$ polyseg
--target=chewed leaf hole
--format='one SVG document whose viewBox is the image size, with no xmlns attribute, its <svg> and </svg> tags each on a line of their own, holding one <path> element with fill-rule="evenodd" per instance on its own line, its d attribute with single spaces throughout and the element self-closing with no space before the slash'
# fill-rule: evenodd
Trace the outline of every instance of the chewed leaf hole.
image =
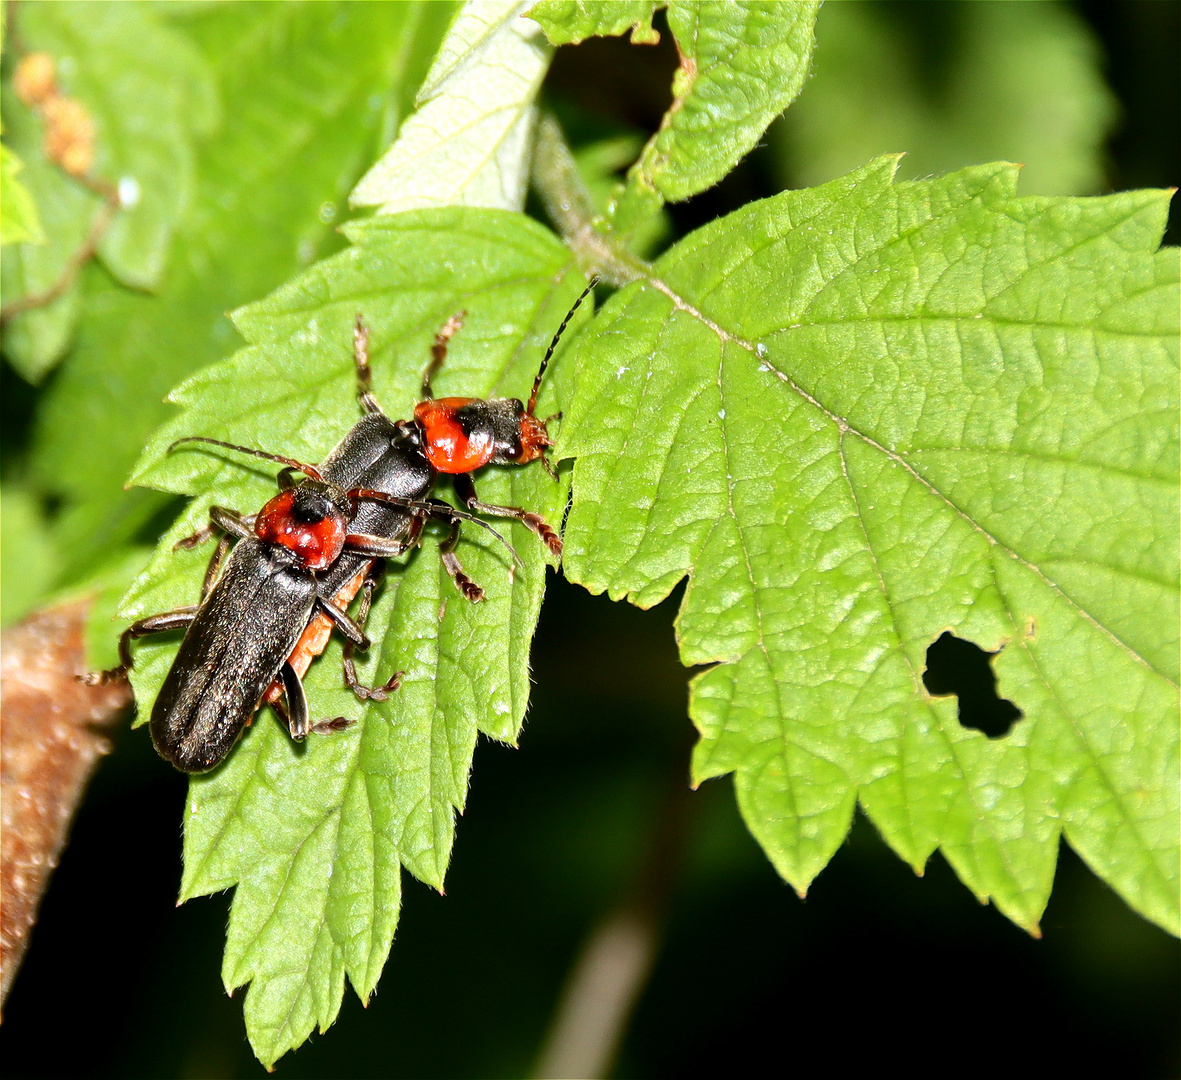
<svg viewBox="0 0 1181 1080">
<path fill-rule="evenodd" d="M 974 643 L 945 632 L 927 649 L 927 665 L 922 677 L 927 691 L 934 696 L 956 695 L 959 703 L 959 721 L 963 727 L 980 731 L 991 739 L 1001 738 L 1009 733 L 1014 723 L 1024 717 L 1022 711 L 1010 701 L 998 696 L 996 690 L 996 676 L 991 664 L 994 653 L 986 652 Z"/>
</svg>

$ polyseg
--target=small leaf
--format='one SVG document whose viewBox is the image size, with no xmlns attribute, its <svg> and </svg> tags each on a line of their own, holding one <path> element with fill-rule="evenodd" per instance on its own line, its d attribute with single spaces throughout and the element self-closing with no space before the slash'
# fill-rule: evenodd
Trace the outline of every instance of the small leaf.
<svg viewBox="0 0 1181 1080">
<path fill-rule="evenodd" d="M 16 177 L 23 165 L 19 158 L 6 145 L 0 144 L 0 245 L 19 243 L 43 244 L 45 240 L 35 202 L 25 185 Z"/>
<path fill-rule="evenodd" d="M 858 799 L 893 849 L 918 870 L 939 847 L 967 885 L 1023 926 L 1035 928 L 1051 889 L 1059 833 L 1140 913 L 1176 933 L 1178 924 L 1178 384 L 1178 250 L 1158 250 L 1169 193 L 1135 192 L 1098 199 L 1016 198 L 1013 166 L 983 166 L 927 182 L 892 183 L 893 161 L 882 159 L 826 186 L 759 201 L 692 234 L 657 261 L 653 275 L 616 293 L 556 377 L 565 416 L 560 454 L 576 458 L 564 569 L 572 580 L 649 607 L 690 576 L 677 627 L 684 663 L 718 665 L 694 679 L 690 711 L 702 734 L 693 759 L 697 781 L 733 771 L 744 818 L 781 873 L 802 893 L 840 845 Z M 959 724 L 954 699 L 932 699 L 921 684 L 927 647 L 947 629 L 997 656 L 998 693 L 1025 713 L 1008 737 L 994 741 Z"/>
<path fill-rule="evenodd" d="M 405 121 L 395 143 L 363 178 L 350 197 L 351 206 L 377 206 L 385 214 L 430 206 L 465 205 L 522 210 L 528 178 L 531 134 L 535 116 L 534 100 L 552 54 L 537 26 L 520 16 L 529 5 L 511 0 L 482 0 L 466 4 L 456 19 L 420 92 L 417 111 Z"/>
<path fill-rule="evenodd" d="M 93 175 L 118 187 L 124 204 L 99 243 L 99 254 L 111 272 L 127 286 L 152 289 L 160 284 L 177 219 L 187 207 L 194 183 L 194 137 L 210 132 L 218 120 L 216 97 L 208 67 L 190 42 L 158 19 L 151 5 L 64 2 L 26 5 L 19 12 L 22 35 L 31 49 L 47 52 L 55 60 L 60 91 L 83 104 L 94 120 L 95 131 Z"/>
<path fill-rule="evenodd" d="M 6 306 L 25 297 L 44 297 L 63 282 L 63 276 L 86 242 L 101 200 L 46 159 L 42 148 L 43 134 L 41 122 L 6 89 L 2 99 L 5 139 L 25 163 L 22 178 L 38 205 L 45 242 L 5 245 L 0 256 L 0 289 Z M 70 344 L 82 302 L 76 279 L 54 302 L 19 313 L 5 322 L 3 341 L 4 354 L 25 380 L 36 385 L 63 356 Z"/>
<path fill-rule="evenodd" d="M 125 284 L 141 289 L 160 285 L 177 220 L 188 206 L 194 180 L 194 138 L 209 131 L 217 119 L 217 101 L 207 66 L 189 42 L 159 21 L 150 5 L 65 3 L 22 5 L 18 10 L 22 37 L 28 47 L 53 57 L 57 91 L 80 104 L 94 127 L 92 177 L 118 188 L 124 204 L 101 234 L 97 250 L 109 270 Z M 2 288 L 6 303 L 25 297 L 42 297 L 59 288 L 59 298 L 13 317 L 5 328 L 4 351 L 18 371 L 31 382 L 38 382 L 67 352 L 82 308 L 78 283 L 69 279 L 86 257 L 103 199 L 45 158 L 43 121 L 22 104 L 6 84 L 4 96 L 4 124 L 9 139 L 27 166 L 26 180 L 41 212 L 47 244 L 17 246 L 4 251 Z"/>
<path fill-rule="evenodd" d="M 1116 118 L 1117 105 L 1103 78 L 1101 50 L 1081 17 L 1068 7 L 1054 4 L 980 4 L 905 6 L 829 4 L 819 14 L 818 35 L 825 45 L 801 99 L 772 131 L 772 144 L 780 146 L 791 187 L 824 182 L 881 153 L 907 151 L 900 172 L 905 177 L 929 175 L 987 159 L 1023 162 L 1022 189 L 1031 194 L 1082 195 L 1105 190 L 1104 143 Z M 938 41 L 939 57 L 923 53 L 923 40 Z M 913 18 L 927 24 L 928 38 L 914 33 Z"/>
<path fill-rule="evenodd" d="M 618 36 L 629 30 L 632 45 L 659 43 L 659 33 L 651 25 L 655 10 L 666 5 L 652 0 L 543 0 L 526 13 L 540 24 L 552 45 L 577 44 L 592 36 Z"/>
<path fill-rule="evenodd" d="M 813 30 L 818 4 L 803 1 L 790 4 L 750 2 L 713 2 L 669 5 L 668 21 L 682 59 L 673 82 L 673 103 L 629 175 L 629 183 L 616 211 L 617 227 L 625 233 L 658 209 L 660 199 L 679 202 L 720 181 L 756 143 L 770 122 L 798 96 L 808 70 L 814 43 Z"/>
<path fill-rule="evenodd" d="M 458 551 L 466 569 L 488 592 L 478 606 L 463 601 L 437 557 L 435 538 L 390 570 L 369 624 L 373 644 L 360 671 L 370 683 L 405 670 L 404 685 L 385 702 L 359 703 L 342 683 L 338 643 L 313 666 L 306 681 L 313 715 L 353 717 L 355 728 L 296 747 L 267 711 L 262 712 L 223 768 L 191 783 L 182 898 L 236 886 L 223 973 L 228 989 L 250 982 L 245 1018 L 254 1050 L 266 1065 L 336 1018 L 346 974 L 363 1001 L 372 993 L 390 946 L 399 906 L 399 865 L 440 888 L 451 850 L 454 812 L 463 806 L 476 732 L 515 742 L 528 696 L 528 649 L 539 609 L 546 563 L 538 538 L 514 523 L 510 537 L 525 564 L 512 574 L 503 549 L 483 531 L 466 527 Z M 361 311 L 370 329 L 376 392 L 392 417 L 410 415 L 435 330 L 458 309 L 468 313 L 436 384 L 440 394 L 526 395 L 544 348 L 582 284 L 565 247 L 542 227 L 518 214 L 450 207 L 379 217 L 345 227 L 355 245 L 316 265 L 266 300 L 237 312 L 235 322 L 251 344 L 233 357 L 196 374 L 172 395 L 184 411 L 154 436 L 135 474 L 142 483 L 197 496 L 126 600 L 127 618 L 193 601 L 208 552 L 173 552 L 172 543 L 200 523 L 212 501 L 249 512 L 274 492 L 273 472 L 231 454 L 166 450 L 182 434 L 205 434 L 318 461 L 357 419 L 351 348 L 353 319 Z M 567 491 L 537 467 L 491 471 L 478 482 L 485 500 L 529 507 L 560 523 Z M 133 677 L 141 717 L 146 717 L 178 643 L 144 642 Z M 541 410 L 553 400 L 547 385 Z"/>
</svg>

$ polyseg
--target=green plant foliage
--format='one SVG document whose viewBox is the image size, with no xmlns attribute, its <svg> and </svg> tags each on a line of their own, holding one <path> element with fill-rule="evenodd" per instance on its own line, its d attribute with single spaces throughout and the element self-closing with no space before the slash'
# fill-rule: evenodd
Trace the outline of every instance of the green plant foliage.
<svg viewBox="0 0 1181 1080">
<path fill-rule="evenodd" d="M 53 578 L 55 555 L 43 514 L 34 497 L 21 487 L 6 483 L 0 493 L 0 578 L 3 582 L 3 589 L 0 593 L 0 625 L 8 626 L 26 614 L 41 596 Z"/>
<path fill-rule="evenodd" d="M 526 13 L 540 24 L 551 42 L 555 44 L 577 44 L 592 36 L 618 36 L 630 30 L 631 44 L 656 44 L 659 40 L 659 33 L 651 25 L 656 10 L 667 5 L 651 0 L 543 0 Z"/>
<path fill-rule="evenodd" d="M 643 144 L 640 134 L 623 132 L 583 144 L 574 154 L 578 173 L 584 182 L 594 209 L 602 221 L 606 221 L 611 211 L 612 201 L 620 186 L 616 173 L 626 168 L 634 161 Z M 666 245 L 673 226 L 668 213 L 664 208 L 640 225 L 628 238 L 628 249 L 641 258 L 647 258 Z"/>
<path fill-rule="evenodd" d="M 2 99 L 5 140 L 16 150 L 25 166 L 21 176 L 39 208 L 45 243 L 5 244 L 0 255 L 0 290 L 6 304 L 29 295 L 41 296 L 58 285 L 72 259 L 86 242 L 94 217 L 100 207 L 99 197 L 71 179 L 43 156 L 41 123 L 18 100 L 6 84 Z M 4 323 L 3 355 L 26 380 L 35 384 L 61 359 L 69 347 L 81 307 L 81 292 L 77 279 L 53 302 L 17 315 Z"/>
<path fill-rule="evenodd" d="M 1103 144 L 1116 118 L 1116 105 L 1102 77 L 1100 52 L 1083 20 L 1066 6 L 1049 3 L 971 3 L 899 6 L 848 2 L 824 6 L 816 27 L 824 54 L 798 103 L 772 131 L 785 166 L 785 180 L 796 186 L 821 184 L 878 155 L 906 150 L 901 173 L 908 178 L 946 171 L 979 161 L 1004 160 L 1025 163 L 1021 189 L 1031 194 L 1079 195 L 1100 192 L 1106 187 Z"/>
<path fill-rule="evenodd" d="M 723 178 L 756 143 L 770 122 L 798 95 L 808 71 L 814 42 L 813 31 L 818 4 L 803 1 L 789 5 L 755 2 L 674 4 L 668 8 L 668 21 L 682 59 L 673 82 L 673 104 L 629 173 L 627 187 L 615 206 L 615 228 L 627 234 L 657 211 L 662 201 L 681 201 L 708 188 Z"/>
<path fill-rule="evenodd" d="M 1023 926 L 1035 929 L 1051 888 L 1059 833 L 1137 910 L 1176 933 L 1178 892 L 1177 809 L 1177 250 L 1157 251 L 1169 194 L 1145 191 L 1096 199 L 1017 198 L 1012 166 L 982 166 L 928 182 L 892 183 L 894 159 L 883 159 L 826 186 L 757 202 L 688 236 L 609 303 L 557 377 L 566 418 L 559 453 L 576 459 L 564 568 L 571 580 L 648 607 L 690 576 L 677 630 L 684 663 L 717 665 L 694 680 L 690 712 L 703 735 L 693 758 L 696 781 L 734 771 L 743 817 L 778 869 L 802 894 L 844 838 L 857 800 L 898 854 L 919 870 L 939 847 L 968 886 Z M 1008 737 L 992 741 L 959 725 L 953 699 L 931 700 L 921 684 L 926 649 L 946 628 L 994 652 L 1000 692 L 1026 713 Z"/>
<path fill-rule="evenodd" d="M 195 139 L 211 132 L 218 122 L 218 103 L 207 63 L 190 42 L 156 15 L 151 5 L 89 3 L 66 0 L 60 3 L 31 5 L 21 12 L 21 30 L 29 49 L 48 52 L 56 60 L 60 89 L 86 106 L 95 123 L 95 159 L 92 174 L 122 187 L 123 206 L 98 245 L 99 255 L 113 275 L 129 287 L 151 289 L 160 285 L 176 223 L 191 199 L 195 176 Z"/>
<path fill-rule="evenodd" d="M 337 1016 L 346 973 L 363 1001 L 372 993 L 389 949 L 398 912 L 399 864 L 440 889 L 452 845 L 454 811 L 462 808 L 476 732 L 514 743 L 528 696 L 528 652 L 542 594 L 545 560 L 538 538 L 515 523 L 510 537 L 525 566 L 515 571 L 503 547 L 481 530 L 466 526 L 458 555 L 489 595 L 479 606 L 464 602 L 435 556 L 433 538 L 403 566 L 394 565 L 369 624 L 374 642 L 362 677 L 381 680 L 405 670 L 403 687 L 386 702 L 359 703 L 342 684 L 339 646 L 334 644 L 306 679 L 314 713 L 358 719 L 351 730 L 297 747 L 267 713 L 261 715 L 223 769 L 192 782 L 186 821 L 183 899 L 236 886 L 223 971 L 228 990 L 251 981 L 244 1009 L 254 1051 L 267 1066 Z M 582 284 L 564 247 L 546 230 L 518 214 L 456 208 L 410 212 L 345 226 L 355 245 L 310 269 L 266 300 L 236 313 L 235 323 L 251 345 L 192 378 L 172 396 L 185 411 L 154 436 L 137 471 L 136 481 L 196 497 L 123 608 L 126 618 L 194 601 L 208 552 L 173 552 L 170 544 L 199 525 L 212 501 L 251 511 L 274 493 L 274 481 L 231 452 L 166 452 L 182 434 L 201 433 L 319 461 L 357 418 L 351 355 L 353 319 L 359 310 L 370 327 L 376 393 L 393 416 L 410 414 L 435 330 L 456 310 L 468 311 L 437 385 L 441 394 L 526 395 L 544 348 Z M 537 509 L 559 522 L 567 493 L 538 467 L 494 471 L 479 482 L 483 498 Z M 140 645 L 133 681 L 143 720 L 175 652 L 177 642 Z"/>
<path fill-rule="evenodd" d="M 542 396 L 541 415 L 563 408 L 560 454 L 574 460 L 566 571 L 572 580 L 649 607 L 689 577 L 677 634 L 685 664 L 716 664 L 695 679 L 690 711 L 702 734 L 693 763 L 697 782 L 733 771 L 744 818 L 781 874 L 802 893 L 845 837 L 858 800 L 897 853 L 919 871 L 939 848 L 974 893 L 1034 930 L 1050 890 L 1060 834 L 1139 912 L 1177 932 L 1177 251 L 1157 251 L 1167 196 L 1149 191 L 1099 199 L 1017 198 L 1012 166 L 983 166 L 932 181 L 895 183 L 893 161 L 879 160 L 825 186 L 755 203 L 688 236 L 650 268 L 634 255 L 666 226 L 656 212 L 721 180 L 800 90 L 810 60 L 816 4 L 672 4 L 667 18 L 683 58 L 667 117 L 650 142 L 587 139 L 578 156 L 601 216 L 593 241 L 639 279 L 619 291 L 580 339 L 572 326 Z M 542 351 L 582 284 L 573 252 L 524 215 L 451 203 L 522 205 L 535 95 L 551 53 L 516 2 L 490 4 L 134 5 L 116 52 L 137 55 L 161 35 L 187 57 L 177 70 L 208 87 L 183 125 L 172 100 L 155 151 L 188 178 L 164 226 L 128 231 L 141 270 L 153 236 L 171 256 L 156 294 L 135 293 L 109 253 L 54 305 L 18 318 L 4 341 L 29 379 L 47 370 L 81 314 L 79 342 L 44 394 L 22 499 L 63 498 L 45 549 L 61 552 L 62 582 L 109 590 L 144 558 L 134 539 L 169 497 L 193 496 L 122 603 L 124 620 L 194 602 L 210 550 L 173 551 L 217 503 L 250 513 L 274 493 L 274 466 L 206 446 L 166 451 L 176 437 L 201 434 L 317 462 L 357 420 L 350 341 L 358 310 L 371 328 L 376 391 L 391 417 L 409 414 L 436 329 L 459 308 L 468 314 L 436 385 L 441 394 L 525 395 Z M 529 694 L 528 655 L 546 571 L 538 538 L 516 524 L 506 530 L 522 568 L 486 532 L 465 524 L 458 556 L 489 596 L 480 606 L 464 602 L 436 558 L 437 526 L 419 551 L 392 563 L 368 627 L 374 644 L 359 666 L 366 683 L 405 671 L 403 686 L 384 703 L 357 701 L 343 685 L 336 640 L 305 679 L 314 716 L 357 719 L 348 731 L 295 746 L 265 707 L 222 767 L 189 786 L 182 899 L 235 888 L 222 976 L 228 990 L 243 986 L 250 1043 L 266 1066 L 336 1019 L 347 978 L 363 1001 L 373 993 L 399 917 L 401 867 L 441 889 L 478 733 L 515 743 Z M 955 700 L 930 698 L 921 682 L 927 647 L 946 629 L 993 652 L 1000 692 L 1025 712 L 1009 736 L 992 741 L 958 723 Z M 39 158 L 39 121 L 15 106 L 12 126 L 59 265 L 82 242 L 96 199 Z M 553 43 L 632 29 L 632 40 L 651 40 L 652 4 L 548 3 L 532 8 Z M 482 474 L 480 496 L 562 518 L 570 489 L 535 467 Z M 133 681 L 143 723 L 178 645 L 176 635 L 139 642 Z M 96 36 L 74 6 L 57 13 L 21 6 L 70 44 Z M 358 177 L 380 157 L 352 196 L 381 215 L 330 231 Z M 614 173 L 640 150 L 622 197 L 604 210 Z M 182 378 L 132 477 L 157 492 L 119 487 Z M 18 543 L 41 527 L 17 506 Z M 121 78 L 106 56 L 91 86 Z M 89 93 L 73 67 L 69 92 Z"/>
<path fill-rule="evenodd" d="M 39 484 L 65 501 L 54 530 L 65 553 L 63 581 L 76 580 L 92 571 L 94 559 L 126 542 L 161 505 L 161 498 L 143 490 L 124 492 L 124 483 L 150 432 L 169 414 L 163 398 L 187 374 L 232 352 L 238 338 L 224 312 L 270 290 L 337 242 L 331 226 L 353 184 L 407 108 L 452 9 L 444 5 L 279 4 L 203 6 L 176 23 L 208 60 L 228 125 L 198 158 L 198 184 L 191 208 L 177 228 L 175 265 L 158 294 L 128 291 L 96 267 L 87 276 L 85 332 L 44 399 L 31 465 Z"/>
<path fill-rule="evenodd" d="M 430 206 L 473 205 L 512 210 L 523 210 L 530 165 L 531 135 L 536 111 L 533 103 L 553 53 L 534 24 L 520 17 L 527 4 L 511 0 L 486 0 L 465 6 L 457 16 L 417 97 L 417 109 L 403 126 L 395 143 L 363 178 L 349 199 L 353 206 L 378 207 L 383 214 Z"/>
<path fill-rule="evenodd" d="M 44 243 L 44 236 L 35 202 L 25 185 L 17 178 L 17 174 L 23 166 L 19 158 L 6 145 L 0 144 L 0 245 L 19 243 Z"/>
<path fill-rule="evenodd" d="M 671 5 L 667 17 L 683 60 L 673 83 L 674 100 L 659 131 L 647 145 L 636 166 L 635 182 L 654 188 L 667 200 L 680 201 L 715 184 L 753 147 L 768 125 L 799 93 L 809 68 L 814 42 L 813 31 L 818 3 L 801 2 L 785 7 L 776 3 L 718 3 Z"/>
<path fill-rule="evenodd" d="M 150 5 L 65 3 L 23 5 L 18 11 L 22 38 L 29 51 L 46 51 L 55 61 L 59 90 L 84 105 L 93 122 L 95 159 L 90 174 L 120 189 L 124 203 L 100 239 L 97 251 L 112 274 L 129 287 L 151 289 L 161 284 L 177 222 L 187 209 L 195 181 L 195 139 L 211 131 L 217 120 L 217 102 L 207 65 L 189 41 L 169 28 Z M 5 300 L 42 293 L 56 284 L 86 240 L 101 205 L 100 197 L 44 159 L 42 123 L 5 88 L 5 126 L 29 167 L 28 182 L 44 215 L 49 244 L 21 247 L 5 255 Z M 18 316 L 5 340 L 5 353 L 26 377 L 36 381 L 66 352 L 81 308 L 76 288 L 56 303 Z"/>
</svg>

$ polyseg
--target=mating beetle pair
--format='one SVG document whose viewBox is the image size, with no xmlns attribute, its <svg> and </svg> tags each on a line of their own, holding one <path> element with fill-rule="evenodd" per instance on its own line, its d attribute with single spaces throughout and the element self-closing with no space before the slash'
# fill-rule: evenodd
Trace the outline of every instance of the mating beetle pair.
<svg viewBox="0 0 1181 1080">
<path fill-rule="evenodd" d="M 177 546 L 192 547 L 223 532 L 206 572 L 199 604 L 138 620 L 124 631 L 119 642 L 120 666 L 84 677 L 93 683 L 124 675 L 132 667 L 131 640 L 154 633 L 185 628 L 185 637 L 153 707 L 149 730 L 159 754 L 183 772 L 204 773 L 222 762 L 263 701 L 271 702 L 296 740 L 345 728 L 353 722 L 342 717 L 312 723 L 301 679 L 314 657 L 324 650 L 334 626 L 345 636 L 343 678 L 359 699 L 382 700 L 399 685 L 400 672 L 380 687 L 367 687 L 356 678 L 353 655 L 370 644 L 363 630 L 384 560 L 417 546 L 426 520 L 446 521 L 452 527 L 440 550 L 443 563 L 463 595 L 472 602 L 483 599 L 483 590 L 465 574 L 454 552 L 462 522 L 473 522 L 493 533 L 520 562 L 505 538 L 484 520 L 430 496 L 440 473 L 452 474 L 456 492 L 469 511 L 521 521 L 558 556 L 562 545 L 558 535 L 537 513 L 479 502 L 470 472 L 486 464 L 524 464 L 538 459 L 553 473 L 544 455 L 551 442 L 545 424 L 533 414 L 542 378 L 564 329 L 597 280 L 593 278 L 561 323 L 540 365 L 527 405 L 516 399 L 433 398 L 430 381 L 445 360 L 448 341 L 462 325 L 463 313 L 451 317 L 436 335 L 423 381 L 423 398 L 410 421 L 391 421 L 372 395 L 367 330 L 359 314 L 353 334 L 358 396 L 364 415 L 323 462 L 314 466 L 277 454 L 199 436 L 178 440 L 216 445 L 282 464 L 278 479 L 281 491 L 255 515 L 243 516 L 222 507 L 211 507 L 209 524 Z M 345 611 L 358 592 L 364 593 L 356 620 Z"/>
</svg>

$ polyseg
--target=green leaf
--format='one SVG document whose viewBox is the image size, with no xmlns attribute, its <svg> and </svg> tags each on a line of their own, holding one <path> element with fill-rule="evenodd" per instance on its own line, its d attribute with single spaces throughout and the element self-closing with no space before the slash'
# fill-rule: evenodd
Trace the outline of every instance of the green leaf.
<svg viewBox="0 0 1181 1080">
<path fill-rule="evenodd" d="M 19 620 L 45 596 L 53 580 L 55 567 L 54 545 L 46 527 L 43 510 L 28 490 L 6 482 L 0 494 L 0 577 L 4 584 L 0 597 L 0 625 L 7 626 Z"/>
<path fill-rule="evenodd" d="M 23 165 L 19 158 L 6 145 L 0 144 L 0 245 L 27 242 L 37 244 L 44 243 L 44 236 L 34 200 L 25 185 L 16 177 Z"/>
<path fill-rule="evenodd" d="M 27 3 L 18 9 L 22 37 L 30 50 L 47 52 L 54 58 L 59 90 L 82 104 L 93 121 L 95 158 L 91 175 L 117 188 L 124 203 L 100 238 L 97 251 L 109 270 L 127 286 L 153 289 L 161 284 L 178 218 L 186 211 L 193 190 L 196 136 L 210 132 L 217 119 L 217 100 L 208 67 L 190 42 L 161 22 L 150 4 Z M 8 136 L 28 166 L 27 182 L 41 210 L 49 243 L 4 251 L 3 293 L 6 301 L 45 294 L 60 282 L 86 243 L 103 204 L 99 196 L 44 158 L 42 121 L 25 108 L 6 84 L 4 122 Z M 6 328 L 4 352 L 26 379 L 36 382 L 68 351 L 81 310 L 81 296 L 76 282 L 55 302 L 17 315 Z"/>
<path fill-rule="evenodd" d="M 655 44 L 659 42 L 659 33 L 651 25 L 653 15 L 657 9 L 666 5 L 652 0 L 543 0 L 527 12 L 528 16 L 539 23 L 552 45 L 577 44 L 592 36 L 618 36 L 629 30 L 631 44 Z"/>
<path fill-rule="evenodd" d="M 520 17 L 528 4 L 509 0 L 483 0 L 465 5 L 451 28 L 419 94 L 416 112 L 406 120 L 393 146 L 363 178 L 350 197 L 351 205 L 379 207 L 382 214 L 432 206 L 465 205 L 522 210 L 528 179 L 532 130 L 537 112 L 533 103 L 552 54 L 537 26 Z"/>
<path fill-rule="evenodd" d="M 20 8 L 20 27 L 30 49 L 48 52 L 56 61 L 60 90 L 85 105 L 95 123 L 95 158 L 92 174 L 119 187 L 123 205 L 99 243 L 99 255 L 118 280 L 132 287 L 150 289 L 160 285 L 177 219 L 185 212 L 193 191 L 195 167 L 195 138 L 212 132 L 218 121 L 218 103 L 208 65 L 189 41 L 158 18 L 152 5 L 64 2 L 32 4 Z"/>
<path fill-rule="evenodd" d="M 1105 190 L 1104 143 L 1117 117 L 1117 105 L 1103 78 L 1101 51 L 1082 18 L 1067 6 L 1054 4 L 975 4 L 904 6 L 841 3 L 824 6 L 818 20 L 819 51 L 813 76 L 797 104 L 772 131 L 772 144 L 778 145 L 791 186 L 815 185 L 833 178 L 878 154 L 906 150 L 901 173 L 908 177 L 947 171 L 978 161 L 1005 160 L 1025 163 L 1021 188 L 1031 194 L 1082 195 Z M 929 54 L 921 47 L 927 41 L 939 43 Z M 918 33 L 913 20 L 922 20 L 927 33 Z"/>
<path fill-rule="evenodd" d="M 60 284 L 68 267 L 85 243 L 102 200 L 49 162 L 42 151 L 43 133 L 40 121 L 24 107 L 6 84 L 2 99 L 5 138 L 25 165 L 22 176 L 39 209 L 45 242 L 5 245 L 0 251 L 0 289 L 5 305 L 29 296 L 43 296 Z M 76 280 L 52 303 L 20 313 L 6 321 L 2 343 L 5 356 L 27 381 L 37 384 L 68 350 L 81 307 L 81 293 Z"/>
<path fill-rule="evenodd" d="M 682 60 L 673 81 L 673 103 L 629 175 L 628 187 L 616 210 L 617 226 L 625 233 L 656 210 L 661 200 L 681 201 L 710 187 L 724 177 L 755 144 L 769 124 L 800 92 L 809 67 L 814 41 L 813 30 L 818 4 L 803 0 L 787 5 L 771 2 L 716 2 L 670 5 L 667 19 Z"/>
<path fill-rule="evenodd" d="M 207 56 L 225 112 L 234 120 L 198 157 L 198 183 L 191 209 L 179 224 L 175 263 L 160 292 L 150 295 L 128 291 L 96 267 L 87 276 L 86 315 L 79 344 L 47 391 L 36 430 L 31 467 L 43 490 L 63 499 L 63 512 L 54 529 L 64 555 L 63 580 L 83 577 L 115 546 L 128 542 L 163 505 L 160 497 L 145 491 L 123 491 L 124 483 L 150 432 L 169 415 L 164 395 L 189 373 L 232 352 L 239 340 L 225 312 L 270 291 L 339 240 L 332 227 L 355 180 L 377 153 L 388 117 L 408 108 L 426 65 L 414 58 L 431 54 L 451 10 L 446 5 L 205 5 L 175 24 Z"/>
<path fill-rule="evenodd" d="M 1060 833 L 1138 912 L 1176 933 L 1178 924 L 1178 379 L 1178 250 L 1158 250 L 1169 193 L 1136 192 L 1093 199 L 1015 197 L 1016 169 L 986 165 L 927 182 L 892 183 L 893 160 L 882 159 L 828 185 L 757 202 L 692 234 L 657 261 L 653 275 L 616 293 L 556 376 L 565 418 L 559 454 L 576 458 L 564 567 L 571 580 L 648 607 L 690 578 L 677 626 L 683 662 L 716 665 L 693 680 L 690 712 L 703 735 L 693 758 L 696 781 L 733 772 L 743 816 L 782 875 L 802 893 L 843 841 L 857 800 L 894 850 L 919 871 L 938 847 L 970 888 L 1024 927 L 1035 928 L 1050 891 Z M 921 681 L 927 648 L 947 629 L 994 652 L 999 693 L 1025 712 L 1008 737 L 992 740 L 959 724 L 955 700 L 928 696 Z"/>
<path fill-rule="evenodd" d="M 368 682 L 405 670 L 403 686 L 384 703 L 359 703 L 343 685 L 337 643 L 313 667 L 306 681 L 314 715 L 356 718 L 354 729 L 297 747 L 267 712 L 262 713 L 222 769 L 191 783 L 182 899 L 235 886 L 223 975 L 228 989 L 251 982 L 244 1009 L 252 1046 L 267 1066 L 337 1015 L 346 974 L 363 1001 L 371 995 L 389 949 L 398 912 L 399 864 L 440 889 L 452 845 L 454 812 L 462 809 L 476 732 L 514 743 L 528 697 L 528 652 L 543 589 L 545 561 L 538 538 L 514 523 L 510 539 L 525 562 L 513 575 L 504 549 L 481 530 L 466 528 L 457 553 L 489 595 L 479 606 L 463 601 L 436 556 L 436 538 L 391 570 L 369 625 L 374 645 L 361 671 Z M 582 283 L 564 246 L 542 227 L 517 214 L 452 207 L 379 217 L 345 227 L 353 245 L 234 317 L 250 345 L 228 360 L 199 372 L 172 395 L 184 411 L 153 437 L 135 477 L 160 489 L 197 496 L 127 600 L 127 618 L 194 601 L 208 552 L 172 552 L 172 543 L 202 521 L 212 501 L 250 512 L 274 493 L 273 469 L 258 470 L 233 453 L 166 452 L 175 437 L 199 433 L 319 461 L 357 419 L 351 348 L 353 319 L 359 310 L 370 327 L 376 393 L 392 417 L 410 414 L 435 330 L 456 310 L 468 311 L 436 386 L 441 394 L 524 395 L 544 349 Z M 559 522 L 567 493 L 538 467 L 491 471 L 479 481 L 482 498 L 530 507 Z M 146 717 L 177 645 L 149 641 L 140 646 L 133 680 L 141 717 Z M 553 401 L 547 385 L 542 408 Z"/>
</svg>

